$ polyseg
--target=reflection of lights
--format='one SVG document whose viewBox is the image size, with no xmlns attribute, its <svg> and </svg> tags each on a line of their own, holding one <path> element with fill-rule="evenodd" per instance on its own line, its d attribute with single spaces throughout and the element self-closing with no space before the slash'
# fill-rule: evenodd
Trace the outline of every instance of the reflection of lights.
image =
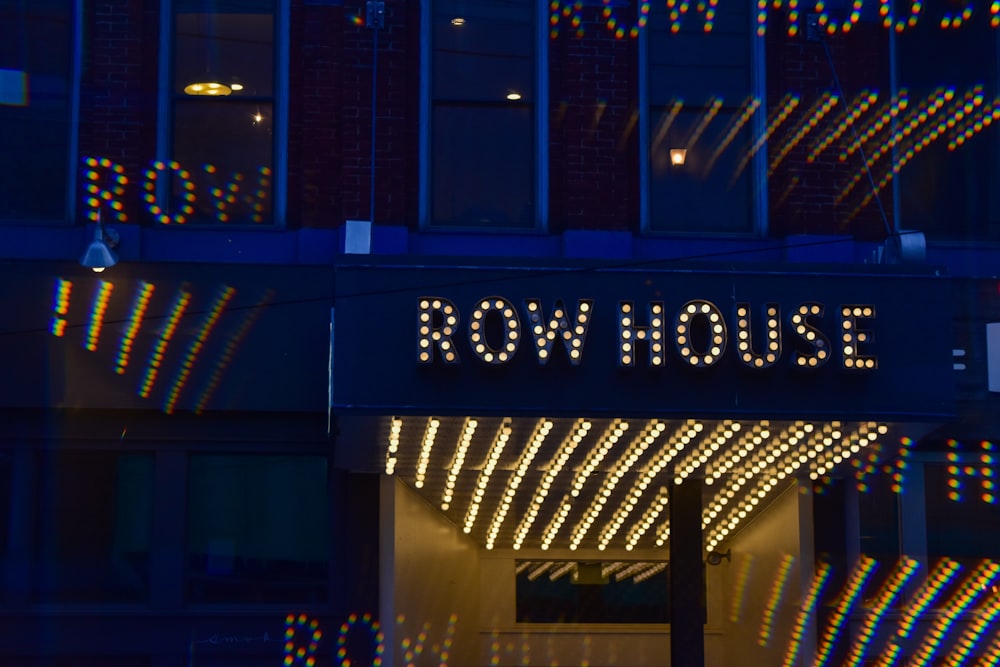
<svg viewBox="0 0 1000 667">
<path fill-rule="evenodd" d="M 486 544 L 487 549 L 493 548 L 501 526 L 508 513 L 515 494 L 533 462 L 538 451 L 553 427 L 553 422 L 543 418 L 536 425 L 527 447 L 523 449 L 515 466 L 514 473 L 510 476 L 501 501 L 496 510 L 492 521 L 487 533 Z"/>
<path fill-rule="evenodd" d="M 827 626 L 817 651 L 817 658 L 813 665 L 821 667 L 826 664 L 830 656 L 836 640 L 851 609 L 876 565 L 876 560 L 862 555 L 838 597 L 838 601 L 829 617 Z"/>
<path fill-rule="evenodd" d="M 813 145 L 807 156 L 807 162 L 812 162 L 831 144 L 839 139 L 855 122 L 862 114 L 867 112 L 878 99 L 878 92 L 863 90 L 855 99 L 852 106 L 840 116 L 837 123 L 831 127 L 823 137 Z"/>
<path fill-rule="evenodd" d="M 515 532 L 513 547 L 516 550 L 520 548 L 527 536 L 528 531 L 537 518 L 540 508 L 546 497 L 551 484 L 558 475 L 580 442 L 586 437 L 592 426 L 591 422 L 581 418 L 576 421 L 569 433 L 560 445 L 555 455 L 546 467 L 546 471 L 542 481 L 536 489 L 528 510 L 522 518 Z"/>
<path fill-rule="evenodd" d="M 811 110 L 804 115 L 797 128 L 790 133 L 790 137 L 775 154 L 769 166 L 768 176 L 772 175 L 775 170 L 789 153 L 804 139 L 807 134 L 813 130 L 826 115 L 839 101 L 839 97 L 827 91 L 815 102 Z"/>
<path fill-rule="evenodd" d="M 674 100 L 670 106 L 669 110 L 662 116 L 655 136 L 651 144 L 651 152 L 657 152 L 661 143 L 663 142 L 669 129 L 682 109 L 684 104 L 684 100 Z"/>
<path fill-rule="evenodd" d="M 899 561 L 889 578 L 883 585 L 857 633 L 857 637 L 850 648 L 848 660 L 845 664 L 851 667 L 856 667 L 861 664 L 866 648 L 874 636 L 879 624 L 892 603 L 896 599 L 903 587 L 919 567 L 919 562 L 914 559 L 903 556 Z"/>
<path fill-rule="evenodd" d="M 151 354 L 146 373 L 140 388 L 139 395 L 143 398 L 148 398 L 151 392 L 168 345 L 179 323 L 180 319 L 187 307 L 191 299 L 191 294 L 183 289 L 177 293 L 167 321 Z"/>
<path fill-rule="evenodd" d="M 224 286 L 203 321 L 200 330 L 190 345 L 165 402 L 164 411 L 168 414 L 172 413 L 181 392 L 207 339 L 229 301 L 235 293 L 235 289 L 229 286 Z"/>
<path fill-rule="evenodd" d="M 912 0 L 910 4 L 910 14 L 904 18 L 896 19 L 892 12 L 892 0 L 880 0 L 879 14 L 882 18 L 883 27 L 895 30 L 897 32 L 902 32 L 907 28 L 911 28 L 915 26 L 922 10 L 922 2 L 919 0 Z"/>
<path fill-rule="evenodd" d="M 128 179 L 125 175 L 123 166 L 106 158 L 83 157 L 83 162 L 89 168 L 84 171 L 84 177 L 88 182 L 85 189 L 89 196 L 84 200 L 89 209 L 87 216 L 93 223 L 98 221 L 102 202 L 107 204 L 112 210 L 116 220 L 121 223 L 127 222 L 127 215 L 123 212 L 124 206 L 118 198 L 124 194 Z M 99 185 L 101 178 L 99 168 L 106 172 L 110 170 L 111 184 L 104 188 Z"/>
<path fill-rule="evenodd" d="M 90 316 L 90 324 L 88 328 L 85 345 L 86 350 L 93 352 L 97 350 L 100 333 L 108 303 L 114 286 L 111 282 L 102 280 L 95 296 Z"/>
<path fill-rule="evenodd" d="M 860 131 L 855 141 L 849 143 L 841 153 L 839 157 L 840 161 L 844 161 L 860 149 L 866 142 L 889 126 L 892 119 L 897 117 L 902 111 L 906 110 L 909 104 L 908 90 L 902 88 L 896 98 L 886 103 L 882 108 L 881 113 L 869 121 L 867 127 Z"/>
<path fill-rule="evenodd" d="M 510 101 L 517 101 L 522 99 L 521 94 L 515 91 L 511 91 L 506 94 L 506 99 Z"/>
<path fill-rule="evenodd" d="M 73 284 L 71 281 L 61 279 L 57 279 L 54 298 L 53 316 L 50 327 L 50 333 L 55 336 L 60 337 L 64 335 L 67 324 L 65 316 L 68 313 L 70 296 Z"/>
<path fill-rule="evenodd" d="M 317 651 L 319 642 L 322 637 L 322 632 L 319 628 L 319 623 L 317 619 L 308 619 L 304 613 L 297 616 L 290 614 L 285 619 L 284 648 L 284 657 L 283 664 L 287 667 L 294 665 L 302 665 L 306 667 L 314 667 L 316 660 L 315 655 Z M 296 645 L 296 635 L 298 631 L 304 631 L 309 641 L 304 645 Z"/>
<path fill-rule="evenodd" d="M 757 138 L 749 149 L 742 156 L 735 170 L 730 182 L 735 183 L 752 158 L 768 140 L 775 131 L 788 117 L 800 102 L 800 96 L 788 92 L 773 109 L 771 118 L 764 132 Z"/>
<path fill-rule="evenodd" d="M 381 666 L 385 648 L 384 635 L 377 620 L 373 619 L 371 613 L 365 613 L 359 617 L 355 612 L 348 616 L 347 621 L 340 626 L 337 639 L 337 654 L 338 664 L 342 667 L 351 667 L 352 663 L 347 651 L 347 639 L 350 632 L 359 623 L 367 628 L 372 635 L 375 643 L 375 655 L 373 661 L 373 667 Z"/>
<path fill-rule="evenodd" d="M 943 16 L 940 22 L 941 29 L 960 28 L 962 24 L 970 19 L 973 12 L 974 4 L 972 0 L 966 0 L 965 5 L 960 13 L 953 14 L 947 13 Z"/>
<path fill-rule="evenodd" d="M 740 113 L 733 116 L 722 137 L 712 154 L 706 162 L 702 171 L 703 178 L 709 173 L 720 156 L 730 144 L 739 132 L 746 124 L 760 106 L 760 100 L 752 96 L 747 98 L 741 107 Z"/>
<path fill-rule="evenodd" d="M 274 296 L 273 290 L 267 290 L 263 295 L 258 303 L 252 307 L 244 320 L 233 334 L 228 337 L 223 352 L 219 357 L 213 370 L 195 404 L 194 410 L 195 414 L 200 414 L 220 382 L 224 371 L 228 366 L 240 344 Z"/>
<path fill-rule="evenodd" d="M 818 21 L 819 26 L 831 35 L 837 32 L 839 27 L 840 31 L 845 34 L 849 32 L 855 24 L 859 23 L 862 7 L 863 9 L 863 0 L 853 0 L 850 13 L 845 21 L 841 24 L 831 18 L 828 12 L 825 11 L 824 2 L 819 0 L 814 11 L 819 12 Z M 790 27 L 789 33 L 793 34 Z"/>
<path fill-rule="evenodd" d="M 116 374 L 124 374 L 135 338 L 141 326 L 143 318 L 155 288 L 153 284 L 142 281 L 132 305 L 132 310 L 127 327 L 123 335 L 120 343 L 116 366 Z"/>
<path fill-rule="evenodd" d="M 230 87 L 232 91 L 236 92 L 241 91 L 245 88 L 244 87 L 243 84 L 239 83 L 232 83 Z"/>
<path fill-rule="evenodd" d="M 451 25 L 456 26 L 460 26 L 465 25 L 466 19 L 462 17 L 455 17 L 450 20 Z"/>
<path fill-rule="evenodd" d="M 684 144 L 689 149 L 695 145 L 707 127 L 716 116 L 723 105 L 723 100 L 714 96 L 709 103 L 709 107 L 701 117 Z M 674 160 L 674 151 L 672 148 L 671 153 L 671 159 L 672 163 L 677 164 Z M 681 156 L 686 155 L 686 151 Z"/>
<path fill-rule="evenodd" d="M 914 667 L 922 667 L 930 663 L 940 647 L 943 640 L 957 619 L 980 595 L 983 589 L 994 581 L 1000 573 L 1000 565 L 988 560 L 983 560 L 945 604 L 933 626 L 925 635 L 922 643 L 908 663 Z"/>
<path fill-rule="evenodd" d="M 550 30 L 549 34 L 551 39 L 555 39 L 559 34 L 559 29 L 560 17 L 570 19 L 571 25 L 575 30 L 577 37 L 582 37 L 584 33 L 582 17 L 582 0 L 576 0 L 571 4 L 561 5 L 561 0 L 553 0 L 550 4 L 550 14 L 549 18 Z"/>
<path fill-rule="evenodd" d="M 975 617 L 961 635 L 954 643 L 947 659 L 944 664 L 945 667 L 960 667 L 965 661 L 982 636 L 988 629 L 1000 612 L 1000 597 L 993 595 L 979 611 Z M 996 660 L 987 658 L 979 664 L 996 664 Z"/>
<path fill-rule="evenodd" d="M 735 579 L 734 588 L 734 593 L 731 598 L 731 603 L 729 617 L 729 623 L 737 624 L 741 621 L 748 591 L 748 584 L 755 557 L 753 553 L 747 553 L 741 558 Z"/>
<path fill-rule="evenodd" d="M 832 568 L 826 563 L 819 563 L 808 590 L 802 602 L 794 624 L 791 637 L 783 660 L 782 667 L 792 667 L 795 663 L 805 633 L 806 627 L 813 613 L 823 588 L 828 580 Z"/>
<path fill-rule="evenodd" d="M 615 15 L 612 5 L 612 0 L 602 0 L 604 6 L 602 14 L 606 21 L 605 25 L 609 31 L 613 33 L 616 39 L 623 39 L 627 33 L 632 38 L 636 38 L 639 33 L 639 29 L 644 27 L 647 24 L 650 7 L 650 0 L 639 0 L 638 22 L 627 29 L 618 23 L 618 19 Z"/>
<path fill-rule="evenodd" d="M 788 554 L 784 554 L 778 568 L 769 597 L 762 612 L 761 628 L 758 637 L 758 645 L 765 647 L 769 644 L 774 618 L 784 593 L 790 571 L 795 558 Z"/>
<path fill-rule="evenodd" d="M 464 533 L 470 533 L 478 515 L 479 509 L 492 475 L 497 466 L 501 455 L 511 435 L 510 418 L 505 418 L 499 428 L 488 453 L 486 462 L 480 471 L 473 497 L 466 512 L 463 529 Z"/>
<path fill-rule="evenodd" d="M 190 172 L 182 168 L 177 161 L 171 161 L 167 163 L 155 160 L 145 174 L 146 178 L 144 185 L 146 192 L 144 196 L 149 213 L 159 222 L 163 224 L 175 223 L 183 224 L 194 211 L 193 204 L 195 200 L 194 185 L 190 178 Z M 185 191 L 181 196 L 182 202 L 179 207 L 179 213 L 172 214 L 167 210 L 166 205 L 161 205 L 158 199 L 156 183 L 160 173 L 165 171 L 171 171 L 178 179 L 180 189 Z"/>
</svg>

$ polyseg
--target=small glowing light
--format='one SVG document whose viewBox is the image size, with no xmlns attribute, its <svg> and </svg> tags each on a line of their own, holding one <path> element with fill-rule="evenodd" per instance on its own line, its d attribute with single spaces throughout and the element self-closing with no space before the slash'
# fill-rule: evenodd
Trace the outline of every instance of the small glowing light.
<svg viewBox="0 0 1000 667">
<path fill-rule="evenodd" d="M 687 149 L 681 148 L 671 148 L 669 152 L 671 164 L 675 166 L 681 166 L 685 164 L 686 160 Z"/>
<path fill-rule="evenodd" d="M 451 25 L 458 26 L 465 25 L 466 19 L 462 17 L 455 17 L 450 20 Z"/>
<path fill-rule="evenodd" d="M 515 91 L 511 91 L 506 94 L 506 99 L 510 101 L 517 101 L 522 99 L 521 94 Z"/>
<path fill-rule="evenodd" d="M 187 85 L 184 89 L 185 94 L 196 96 L 229 96 L 234 88 L 218 82 L 196 82 Z"/>
<path fill-rule="evenodd" d="M 243 90 L 244 88 L 243 84 L 239 83 L 234 83 L 230 85 L 230 87 L 231 91 L 236 92 Z"/>
</svg>

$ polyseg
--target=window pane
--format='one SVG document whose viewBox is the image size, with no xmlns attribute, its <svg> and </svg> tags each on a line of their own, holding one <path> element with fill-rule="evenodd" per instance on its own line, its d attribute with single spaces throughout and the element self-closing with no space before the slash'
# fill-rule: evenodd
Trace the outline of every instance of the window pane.
<svg viewBox="0 0 1000 667">
<path fill-rule="evenodd" d="M 233 223 L 250 224 L 272 221 L 272 191 L 274 103 L 274 3 L 270 0 L 252 0 L 248 2 L 213 3 L 212 12 L 204 13 L 204 4 L 187 1 L 176 3 L 174 87 L 173 164 L 161 167 L 170 173 L 170 204 L 149 209 L 158 222 Z"/>
<path fill-rule="evenodd" d="M 272 109 L 271 104 L 225 99 L 188 98 L 177 102 L 175 109 L 174 155 L 177 162 L 187 174 L 187 178 L 178 177 L 179 172 L 173 172 L 171 214 L 184 213 L 183 204 L 191 206 L 185 221 L 206 222 L 260 223 L 270 220 L 272 208 Z"/>
<path fill-rule="evenodd" d="M 47 602 L 139 602 L 147 599 L 149 579 L 148 566 L 152 504 L 153 461 L 150 455 L 87 451 L 50 453 L 42 456 L 40 471 L 39 523 L 36 530 L 37 564 L 37 598 Z"/>
<path fill-rule="evenodd" d="M 2 600 L 2 593 L 5 583 L 4 573 L 6 572 L 7 554 L 9 539 L 12 484 L 11 473 L 12 460 L 10 452 L 0 451 L 0 600 Z"/>
<path fill-rule="evenodd" d="M 193 602 L 302 603 L 325 601 L 327 593 L 329 515 L 327 487 L 327 459 L 319 456 L 257 456 L 197 455 L 190 458 L 188 488 L 188 557 L 187 598 Z"/>
<path fill-rule="evenodd" d="M 903 195 L 900 202 L 903 228 L 923 230 L 929 238 L 964 240 L 1000 239 L 1000 191 L 995 187 L 1000 174 L 1000 133 L 991 115 L 998 102 L 997 32 L 981 14 L 957 30 L 944 30 L 927 17 L 897 37 L 899 85 L 909 96 L 909 110 L 899 120 L 905 125 L 924 108 L 923 102 L 942 87 L 952 89 L 955 95 L 930 121 L 920 123 L 910 139 L 900 145 L 901 160 L 905 163 L 899 175 Z M 929 134 L 939 119 L 955 119 L 944 132 Z M 974 100 L 979 99 L 968 113 L 960 113 L 964 105 Z M 926 136 L 929 142 L 908 154 Z"/>
<path fill-rule="evenodd" d="M 711 32 L 704 32 L 705 18 L 693 8 L 682 19 L 679 32 L 670 32 L 671 20 L 664 4 L 651 7 L 648 42 L 650 111 L 649 116 L 650 155 L 649 230 L 656 231 L 703 233 L 752 233 L 751 183 L 753 150 L 751 81 L 750 18 L 744 5 L 730 7 L 728 12 L 720 12 Z M 672 157 L 671 151 L 683 151 L 683 159 Z"/>
<path fill-rule="evenodd" d="M 526 0 L 475 0 L 471 2 L 440 1 L 434 4 L 432 29 L 434 42 L 432 67 L 431 216 L 434 225 L 448 226 L 533 229 L 535 225 L 534 192 L 535 175 L 534 98 L 534 4 Z"/>
<path fill-rule="evenodd" d="M 0 219 L 36 219 L 61 220 L 65 218 L 70 88 L 70 67 L 72 43 L 72 3 L 67 0 L 41 0 L 30 2 L 14 0 L 0 0 L 0 156 Z"/>
<path fill-rule="evenodd" d="M 516 596 L 516 621 L 523 623 L 669 623 L 669 581 L 666 563 L 550 563 L 521 561 L 517 563 Z"/>
<path fill-rule="evenodd" d="M 530 107 L 485 107 L 441 106 L 434 110 L 432 167 L 434 216 L 437 224 L 489 228 L 516 228 L 529 229 L 534 227 L 532 130 L 533 112 Z"/>
</svg>

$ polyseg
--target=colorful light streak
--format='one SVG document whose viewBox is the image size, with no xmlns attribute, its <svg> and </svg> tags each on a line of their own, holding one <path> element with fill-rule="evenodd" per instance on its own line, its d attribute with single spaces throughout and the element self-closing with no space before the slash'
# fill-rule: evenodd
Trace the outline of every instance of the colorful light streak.
<svg viewBox="0 0 1000 667">
<path fill-rule="evenodd" d="M 58 277 L 55 287 L 53 314 L 50 326 L 50 332 L 53 336 L 60 337 L 64 336 L 67 325 L 65 317 L 68 313 L 73 282 Z"/>
<path fill-rule="evenodd" d="M 869 121 L 866 127 L 858 133 L 856 140 L 849 143 L 841 152 L 839 156 L 840 161 L 845 161 L 862 147 L 877 134 L 891 127 L 891 121 L 908 108 L 909 104 L 909 92 L 905 89 L 901 89 L 896 97 L 883 105 L 881 113 Z"/>
<path fill-rule="evenodd" d="M 908 663 L 909 667 L 923 667 L 929 664 L 941 647 L 942 642 L 951 629 L 957 618 L 979 598 L 982 592 L 995 581 L 1000 571 L 1000 565 L 987 559 L 981 562 L 968 578 L 951 597 L 941 610 L 940 615 L 931 628 L 924 636 L 923 641 Z"/>
<path fill-rule="evenodd" d="M 876 566 L 876 561 L 868 556 L 862 555 L 841 592 L 831 614 L 813 663 L 813 667 L 823 667 L 828 661 L 837 638 L 842 629 L 849 612 Z"/>
<path fill-rule="evenodd" d="M 673 123 L 684 106 L 683 100 L 679 99 L 672 102 L 667 113 L 663 115 L 654 138 L 651 144 L 651 151 L 655 153 L 661 150 L 661 145 Z"/>
<path fill-rule="evenodd" d="M 581 37 L 585 34 L 582 25 L 582 0 L 576 0 L 576 2 L 563 4 L 560 0 L 552 0 L 549 5 L 550 9 L 550 16 L 549 20 L 550 28 L 550 38 L 555 39 L 559 34 L 560 16 L 570 20 L 571 26 L 575 29 L 576 37 Z"/>
<path fill-rule="evenodd" d="M 184 386 L 203 348 L 206 341 L 217 324 L 220 317 L 229 302 L 237 291 L 229 286 L 223 286 L 205 317 L 196 337 L 191 341 L 186 354 L 167 396 L 164 406 L 164 412 L 171 415 Z"/>
<path fill-rule="evenodd" d="M 730 181 L 730 186 L 736 182 L 753 157 L 768 140 L 778 127 L 785 121 L 800 102 L 799 94 L 787 93 L 774 109 L 770 120 L 764 133 L 754 141 L 751 147 L 744 154 L 738 164 Z"/>
<path fill-rule="evenodd" d="M 863 0 L 853 0 L 850 12 L 847 19 L 843 23 L 839 23 L 831 18 L 825 7 L 826 3 L 822 0 L 817 0 L 815 7 L 813 11 L 818 13 L 818 23 L 821 28 L 831 35 L 835 34 L 839 29 L 843 34 L 847 34 L 860 20 L 861 12 L 864 3 Z"/>
<path fill-rule="evenodd" d="M 236 331 L 228 337 L 223 352 L 219 357 L 195 404 L 194 413 L 200 415 L 220 383 L 224 372 L 232 360 L 241 343 L 253 326 L 256 321 L 273 299 L 275 291 L 268 289 L 264 293 L 258 303 L 254 305 Z"/>
<path fill-rule="evenodd" d="M 706 162 L 702 172 L 703 178 L 709 174 L 720 156 L 728 147 L 739 132 L 747 123 L 762 103 L 759 99 L 752 97 L 748 97 L 740 107 L 740 113 L 732 117 L 729 124 L 723 133 L 721 138 L 712 154 Z"/>
<path fill-rule="evenodd" d="M 821 593 L 829 578 L 832 568 L 826 563 L 818 563 L 808 590 L 801 604 L 795 620 L 790 639 L 781 667 L 793 667 L 796 663 L 798 655 L 808 622 L 812 616 Z"/>
<path fill-rule="evenodd" d="M 192 297 L 191 293 L 181 288 L 176 296 L 167 321 L 152 352 L 143 381 L 140 386 L 139 395 L 143 398 L 148 398 L 150 395 L 169 343 Z"/>
<path fill-rule="evenodd" d="M 772 176 L 776 169 L 784 159 L 819 123 L 839 101 L 839 96 L 827 91 L 822 94 L 800 121 L 797 127 L 790 133 L 790 137 L 775 154 L 769 166 L 768 177 Z"/>
<path fill-rule="evenodd" d="M 403 652 L 403 659 L 407 667 L 416 667 L 416 661 L 423 653 L 428 634 L 430 627 L 429 621 L 425 621 L 415 641 L 408 637 L 403 637 L 400 642 L 400 646 Z M 405 621 L 405 616 L 399 615 L 397 618 L 397 626 L 402 627 Z"/>
<path fill-rule="evenodd" d="M 155 288 L 154 284 L 144 281 L 140 281 L 136 296 L 133 301 L 132 308 L 127 327 L 122 336 L 117 357 L 115 372 L 120 375 L 125 373 L 129 360 L 134 341 L 142 324 L 142 321 Z"/>
<path fill-rule="evenodd" d="M 97 350 L 104 317 L 113 289 L 114 285 L 110 282 L 102 280 L 99 284 L 90 313 L 90 321 L 87 332 L 85 344 L 85 348 L 89 351 L 93 352 Z"/>
<path fill-rule="evenodd" d="M 747 598 L 748 585 L 755 558 L 754 553 L 746 553 L 739 560 L 739 565 L 737 569 L 734 585 L 734 593 L 731 597 L 730 609 L 728 617 L 730 623 L 737 624 L 741 622 Z"/>
<path fill-rule="evenodd" d="M 983 634 L 988 630 L 1000 612 L 1000 597 L 993 595 L 987 601 L 965 630 L 954 643 L 944 663 L 944 667 L 961 667 L 965 662 L 978 643 Z"/>
<path fill-rule="evenodd" d="M 372 667 L 381 667 L 385 648 L 384 639 L 384 634 L 381 630 L 379 622 L 373 619 L 370 613 L 363 614 L 360 618 L 356 613 L 351 613 L 346 622 L 340 626 L 337 639 L 337 659 L 339 667 L 352 667 L 352 661 L 347 654 L 347 638 L 350 632 L 360 620 L 361 625 L 366 626 L 372 634 L 375 642 L 375 653 L 372 663 Z"/>
<path fill-rule="evenodd" d="M 756 19 L 757 27 L 757 36 L 762 37 L 766 34 L 768 5 L 768 0 L 757 0 L 757 15 Z M 788 5 L 788 36 L 795 36 L 798 31 L 799 12 L 798 7 L 798 0 L 789 0 Z M 775 10 L 781 9 L 783 5 L 783 0 L 773 0 L 771 4 Z"/>
<path fill-rule="evenodd" d="M 901 650 L 902 643 L 909 637 L 918 620 L 949 584 L 961 568 L 958 563 L 948 558 L 944 558 L 937 564 L 921 587 L 904 610 L 903 614 L 897 626 L 896 632 L 882 650 L 877 667 L 891 667 L 895 664 Z"/>
<path fill-rule="evenodd" d="M 322 634 L 317 619 L 308 619 L 305 614 L 296 615 L 290 614 L 285 619 L 285 632 L 284 657 L 283 664 L 287 667 L 295 665 L 303 665 L 307 667 L 314 667 L 316 660 L 315 656 Z M 298 630 L 305 629 L 308 634 L 308 644 L 304 646 L 297 646 L 295 642 L 295 636 Z"/>
<path fill-rule="evenodd" d="M 866 89 L 856 96 L 850 108 L 845 110 L 836 123 L 832 125 L 825 135 L 815 143 L 809 151 L 806 160 L 810 163 L 814 162 L 823 151 L 842 136 L 857 120 L 862 114 L 867 113 L 878 98 L 878 93 Z"/>
<path fill-rule="evenodd" d="M 785 593 L 785 589 L 792 566 L 796 558 L 788 554 L 784 554 L 778 567 L 770 593 L 761 615 L 761 625 L 757 642 L 759 646 L 765 647 L 770 643 L 775 615 Z"/>
<path fill-rule="evenodd" d="M 619 24 L 618 18 L 614 15 L 612 0 L 602 0 L 604 7 L 602 13 L 606 21 L 606 28 L 613 33 L 616 39 L 623 39 L 627 33 L 632 38 L 638 37 L 639 31 L 647 25 L 650 8 L 650 0 L 640 0 L 638 10 L 638 16 L 637 23 L 627 29 Z"/>
<path fill-rule="evenodd" d="M 951 28 L 956 29 L 971 18 L 974 8 L 974 4 L 973 0 L 967 0 L 960 13 L 953 14 L 947 13 L 943 16 L 940 22 L 940 27 L 946 30 Z"/>
<path fill-rule="evenodd" d="M 124 211 L 124 206 L 119 198 L 124 194 L 128 179 L 125 175 L 123 166 L 105 157 L 100 158 L 84 157 L 83 162 L 89 168 L 84 171 L 84 177 L 88 182 L 85 189 L 89 196 L 84 200 L 89 210 L 86 217 L 93 222 L 98 222 L 102 202 L 108 206 L 119 223 L 126 223 L 128 219 Z M 103 188 L 99 184 L 101 177 L 98 167 L 111 172 L 111 184 Z"/>
<path fill-rule="evenodd" d="M 948 149 L 953 151 L 958 149 L 976 134 L 989 127 L 992 123 L 1000 118 L 1000 98 L 996 98 L 990 105 L 980 109 L 979 113 L 974 115 L 970 114 L 955 137 L 948 142 Z"/>
<path fill-rule="evenodd" d="M 723 99 L 714 97 L 709 100 L 708 107 L 693 129 L 689 137 L 685 140 L 684 145 L 688 150 L 692 150 L 708 126 L 717 115 L 723 104 Z"/>
<path fill-rule="evenodd" d="M 905 556 L 897 562 L 893 571 L 878 593 L 869 611 L 857 632 L 856 637 L 850 648 L 847 661 L 843 664 L 848 667 L 857 667 L 862 664 L 866 649 L 874 637 L 880 623 L 893 602 L 899 595 L 905 585 L 919 568 L 919 561 Z"/>
</svg>

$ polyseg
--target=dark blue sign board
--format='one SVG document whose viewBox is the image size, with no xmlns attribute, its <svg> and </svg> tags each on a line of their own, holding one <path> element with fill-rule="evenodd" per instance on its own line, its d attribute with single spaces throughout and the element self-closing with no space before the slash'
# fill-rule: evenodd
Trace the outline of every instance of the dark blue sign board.
<svg viewBox="0 0 1000 667">
<path fill-rule="evenodd" d="M 455 266 L 357 263 L 335 266 L 335 300 L 332 316 L 330 408 L 335 413 L 586 416 L 653 416 L 933 420 L 954 414 L 951 281 L 923 268 L 863 267 L 805 270 L 784 265 L 775 269 L 665 265 L 601 266 Z M 658 331 L 659 361 L 650 350 Z"/>
</svg>

